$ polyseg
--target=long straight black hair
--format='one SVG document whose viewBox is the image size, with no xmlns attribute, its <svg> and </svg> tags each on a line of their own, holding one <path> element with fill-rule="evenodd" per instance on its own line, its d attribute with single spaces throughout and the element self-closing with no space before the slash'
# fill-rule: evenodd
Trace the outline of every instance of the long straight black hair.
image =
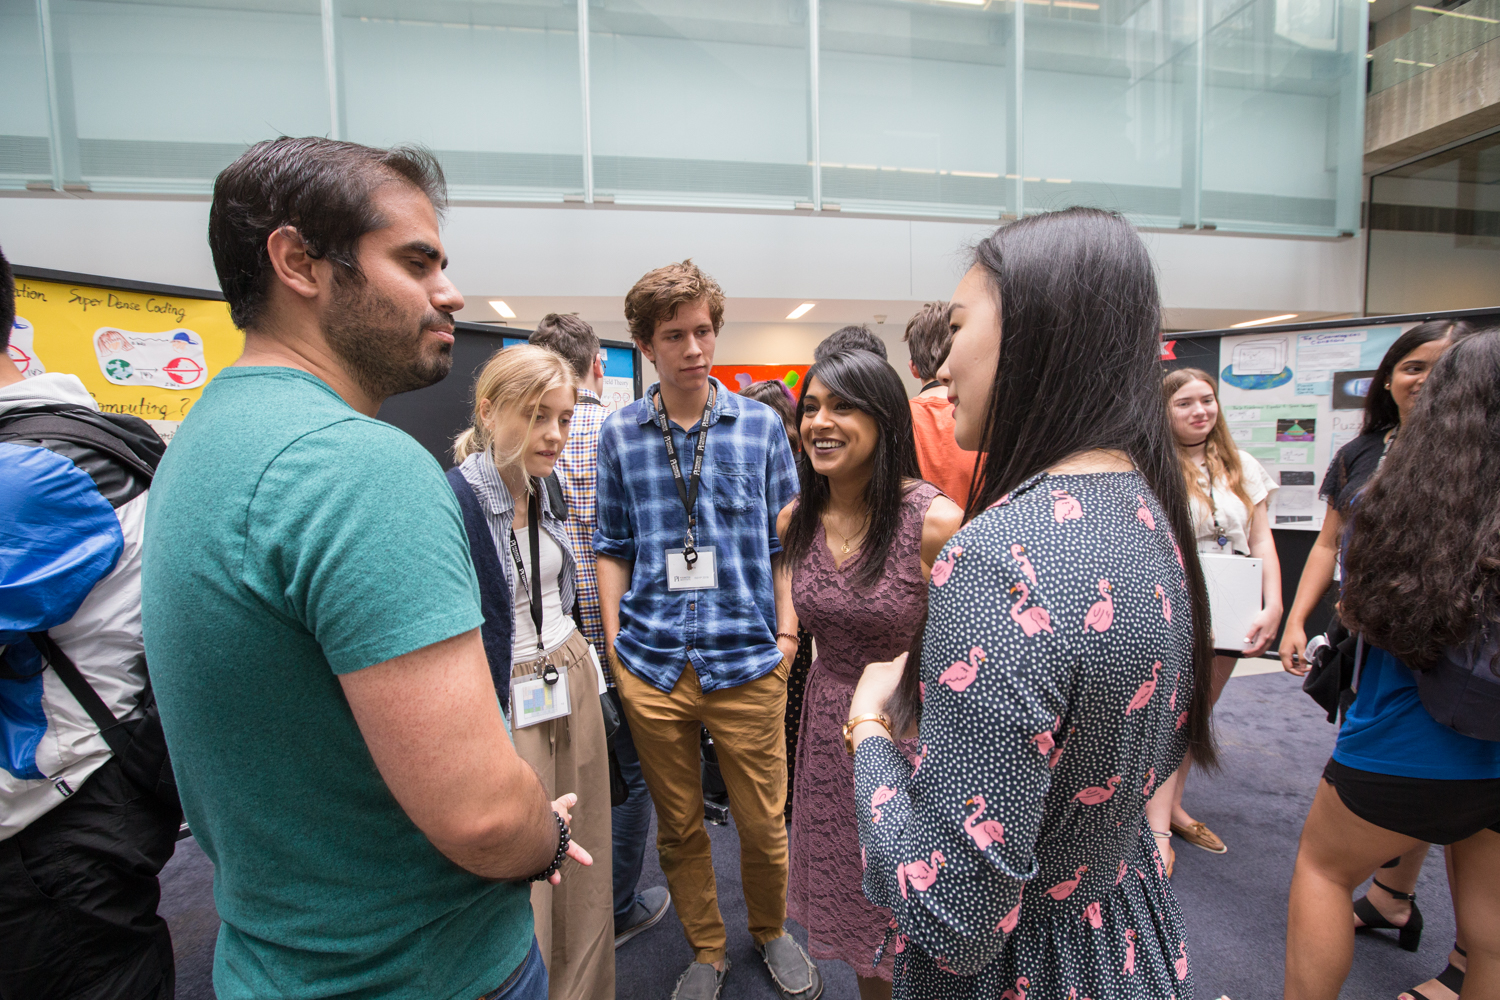
<svg viewBox="0 0 1500 1000">
<path fill-rule="evenodd" d="M 1076 454 L 1096 449 L 1112 449 L 1127 454 L 1163 506 L 1182 555 L 1193 619 L 1194 687 L 1185 731 L 1195 763 L 1212 766 L 1218 759 L 1210 725 L 1212 663 L 1208 603 L 1181 466 L 1161 391 L 1159 295 L 1152 260 L 1135 230 L 1120 215 L 1086 207 L 1027 217 L 1001 229 L 975 246 L 973 264 L 984 274 L 998 303 L 1000 350 L 980 445 L 980 473 L 964 516 L 968 521 L 1033 476 Z M 905 703 L 917 701 L 917 656 L 911 657 L 890 711 L 895 719 L 915 716 Z"/>
<path fill-rule="evenodd" d="M 1473 333 L 1472 327 L 1463 320 L 1432 320 L 1415 326 L 1401 334 L 1383 356 L 1366 397 L 1361 434 L 1383 433 L 1399 426 L 1401 422 L 1399 409 L 1390 390 L 1386 388 L 1397 364 L 1416 349 L 1430 342 L 1445 339 L 1459 340 Z"/>
<path fill-rule="evenodd" d="M 869 527 L 860 551 L 855 557 L 859 567 L 853 581 L 858 586 L 872 586 L 884 571 L 891 546 L 899 529 L 902 502 L 912 480 L 921 479 L 910 408 L 901 380 L 889 363 L 868 350 L 852 350 L 830 356 L 812 366 L 804 377 L 798 403 L 799 429 L 803 403 L 810 383 L 816 378 L 827 391 L 874 418 L 879 431 L 873 455 L 874 467 L 863 498 L 869 514 Z M 828 479 L 814 471 L 805 446 L 797 459 L 801 486 L 800 500 L 791 517 L 783 544 L 787 559 L 794 564 L 808 553 L 829 498 Z"/>
</svg>

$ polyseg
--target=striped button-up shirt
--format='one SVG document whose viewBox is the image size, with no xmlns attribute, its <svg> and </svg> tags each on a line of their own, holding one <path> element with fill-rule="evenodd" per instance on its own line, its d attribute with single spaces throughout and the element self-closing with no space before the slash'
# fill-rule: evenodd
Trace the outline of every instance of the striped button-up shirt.
<svg viewBox="0 0 1500 1000">
<path fill-rule="evenodd" d="M 502 480 L 489 452 L 485 451 L 468 456 L 460 466 L 461 473 L 474 490 L 484 511 L 489 530 L 500 556 L 500 562 L 517 608 L 526 609 L 528 595 L 516 595 L 515 566 L 510 547 L 510 535 L 515 512 L 514 500 Z M 562 553 L 562 568 L 559 578 L 559 594 L 564 615 L 571 615 L 576 591 L 576 563 L 570 542 L 563 527 L 565 523 L 551 507 L 545 485 L 533 479 L 541 513 L 541 527 L 556 543 Z"/>
<path fill-rule="evenodd" d="M 576 564 L 576 593 L 578 616 L 584 636 L 594 647 L 604 668 L 607 684 L 613 686 L 606 657 L 603 626 L 599 603 L 598 582 L 593 546 L 597 504 L 597 450 L 602 426 L 608 413 L 599 397 L 590 390 L 580 388 L 567 442 L 556 462 L 555 468 L 568 506 L 568 518 L 562 523 L 572 546 Z"/>
<path fill-rule="evenodd" d="M 626 669 L 661 690 L 670 692 L 690 660 L 704 692 L 733 688 L 766 675 L 780 663 L 782 656 L 776 645 L 776 616 L 771 559 L 781 549 L 775 523 L 780 510 L 798 492 L 797 476 L 782 419 L 768 406 L 728 391 L 714 379 L 717 396 L 708 418 L 708 436 L 697 504 L 696 546 L 715 549 L 718 589 L 670 591 L 667 586 L 665 550 L 682 548 L 688 521 L 671 473 L 655 409 L 656 384 L 642 398 L 610 415 L 604 423 L 598 450 L 598 505 L 594 552 L 632 563 L 631 586 L 622 599 L 615 652 Z M 668 424 L 686 476 L 690 476 L 700 425 L 697 421 L 687 430 Z"/>
</svg>

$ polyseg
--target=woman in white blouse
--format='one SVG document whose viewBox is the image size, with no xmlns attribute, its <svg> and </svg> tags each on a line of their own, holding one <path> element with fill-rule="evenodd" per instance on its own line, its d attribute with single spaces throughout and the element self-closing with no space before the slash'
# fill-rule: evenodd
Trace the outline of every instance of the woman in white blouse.
<svg viewBox="0 0 1500 1000">
<path fill-rule="evenodd" d="M 1212 698 L 1216 703 L 1239 658 L 1260 656 L 1276 637 L 1282 613 L 1280 568 L 1267 512 L 1267 498 L 1278 486 L 1254 457 L 1236 447 L 1220 409 L 1213 376 L 1199 369 L 1185 368 L 1167 373 L 1162 386 L 1192 505 L 1198 550 L 1201 554 L 1232 555 L 1262 559 L 1262 608 L 1245 636 L 1214 635 L 1215 656 Z M 1188 757 L 1178 771 L 1160 785 L 1147 808 L 1147 816 L 1171 869 L 1176 858 L 1170 842 L 1172 833 L 1209 852 L 1224 853 L 1228 847 L 1208 827 L 1188 814 L 1182 804 L 1183 789 L 1191 761 Z"/>
</svg>

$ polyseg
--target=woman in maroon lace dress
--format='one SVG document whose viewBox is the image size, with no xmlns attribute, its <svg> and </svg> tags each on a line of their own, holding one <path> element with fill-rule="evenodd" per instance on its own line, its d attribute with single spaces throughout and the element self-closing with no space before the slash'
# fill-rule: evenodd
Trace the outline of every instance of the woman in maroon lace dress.
<svg viewBox="0 0 1500 1000">
<path fill-rule="evenodd" d="M 867 902 L 861 888 L 862 865 L 852 788 L 853 769 L 841 735 L 853 692 L 865 662 L 906 651 L 925 614 L 928 579 L 934 558 L 961 522 L 962 511 L 935 487 L 920 480 L 908 402 L 898 375 L 886 362 L 870 352 L 856 351 L 828 357 L 808 371 L 800 404 L 802 495 L 780 513 L 778 525 L 800 624 L 815 636 L 818 649 L 806 685 L 792 809 L 788 913 L 807 929 L 813 958 L 842 960 L 855 968 L 862 998 L 890 997 L 891 958 L 876 961 L 890 924 L 891 912 Z"/>
</svg>

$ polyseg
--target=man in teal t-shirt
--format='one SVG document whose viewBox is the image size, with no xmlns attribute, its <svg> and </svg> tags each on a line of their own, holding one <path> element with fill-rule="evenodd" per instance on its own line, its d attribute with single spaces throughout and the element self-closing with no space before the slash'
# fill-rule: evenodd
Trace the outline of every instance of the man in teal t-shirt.
<svg viewBox="0 0 1500 1000">
<path fill-rule="evenodd" d="M 572 796 L 549 804 L 535 774 L 517 758 L 508 738 L 479 634 L 483 617 L 458 505 L 436 462 L 413 439 L 373 417 L 386 396 L 436 382 L 451 366 L 452 319 L 464 301 L 444 275 L 437 211 L 444 199 L 440 167 L 420 150 L 378 150 L 320 139 L 280 139 L 255 146 L 218 177 L 209 225 L 215 264 L 235 322 L 247 333 L 245 354 L 213 380 L 180 429 L 158 471 L 147 513 L 142 590 L 147 657 L 188 822 L 215 867 L 215 899 L 222 922 L 213 981 L 219 998 L 545 998 L 546 979 L 534 941 L 526 877 L 552 873 Z"/>
</svg>

